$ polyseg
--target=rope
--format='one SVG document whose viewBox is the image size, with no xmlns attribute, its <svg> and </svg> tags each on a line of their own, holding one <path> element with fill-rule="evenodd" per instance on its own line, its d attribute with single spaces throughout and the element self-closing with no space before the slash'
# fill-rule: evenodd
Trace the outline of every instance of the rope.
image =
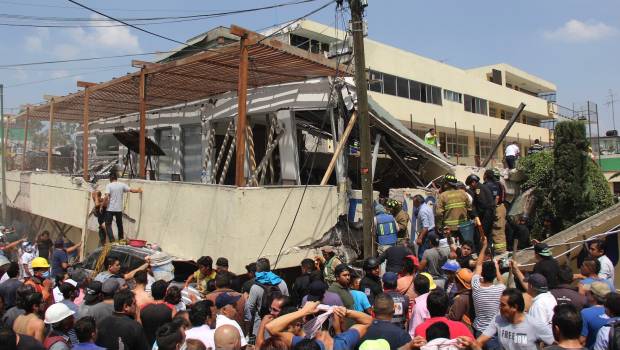
<svg viewBox="0 0 620 350">
<path fill-rule="evenodd" d="M 214 167 L 213 168 L 212 174 L 213 174 L 212 178 L 215 179 L 217 175 L 218 170 L 221 163 L 224 158 L 224 154 L 226 149 L 226 146 L 233 128 L 234 124 L 234 120 L 231 120 L 228 125 L 226 133 L 223 141 Z"/>
<path fill-rule="evenodd" d="M 250 174 L 254 174 L 256 170 L 256 164 L 255 151 L 254 146 L 253 133 L 252 129 L 250 125 L 247 125 L 246 130 L 246 139 L 247 141 L 250 170 Z M 253 175 L 250 185 L 253 186 L 258 186 L 258 183 L 255 177 Z"/>
<path fill-rule="evenodd" d="M 102 271 L 107 256 L 111 250 L 112 245 L 108 243 L 108 244 L 104 245 L 100 255 L 99 256 L 96 262 L 94 271 L 94 275 L 95 275 Z"/>
<path fill-rule="evenodd" d="M 219 182 L 217 183 L 222 184 L 223 184 L 229 167 L 232 159 L 232 155 L 235 149 L 236 143 L 234 139 L 235 138 L 233 138 L 230 145 L 227 157 L 226 158 L 222 171 Z"/>
<path fill-rule="evenodd" d="M 620 230 L 613 230 L 609 231 L 595 235 L 587 239 L 583 240 L 576 241 L 557 244 L 548 245 L 550 248 L 558 246 L 576 245 L 568 250 L 556 256 L 553 256 L 554 259 L 557 259 L 563 256 L 568 254 L 578 248 L 580 248 L 581 244 L 589 242 L 609 235 L 616 234 L 620 233 Z M 533 266 L 536 264 L 532 263 L 529 264 L 520 264 L 519 267 L 526 267 Z M 514 254 L 529 250 L 535 249 L 532 247 L 528 247 L 517 252 Z"/>
</svg>

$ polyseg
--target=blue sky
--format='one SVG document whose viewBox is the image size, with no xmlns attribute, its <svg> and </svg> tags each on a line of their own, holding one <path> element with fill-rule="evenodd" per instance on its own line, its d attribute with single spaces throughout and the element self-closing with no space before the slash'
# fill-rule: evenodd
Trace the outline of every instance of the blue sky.
<svg viewBox="0 0 620 350">
<path fill-rule="evenodd" d="M 579 106 L 590 100 L 598 103 L 602 131 L 611 128 L 611 110 L 606 104 L 610 88 L 616 93 L 616 128 L 620 127 L 620 0 L 583 1 L 571 0 L 530 0 L 508 1 L 476 0 L 468 1 L 370 0 L 367 10 L 369 36 L 373 39 L 463 68 L 506 62 L 555 83 L 558 88 L 558 103 L 567 106 Z M 0 65 L 30 62 L 169 50 L 179 45 L 135 30 L 122 27 L 94 28 L 50 28 L 8 27 L 0 25 Z M 104 81 L 130 71 L 130 57 L 77 63 L 32 66 L 15 69 L 0 69 L 0 80 L 5 86 L 5 106 L 10 107 L 41 101 L 44 94 L 63 95 L 76 90 L 75 80 Z M 84 1 L 84 4 L 116 17 L 151 17 L 199 14 L 264 6 L 291 0 L 260 0 L 146 1 L 142 0 L 122 1 Z M 144 27 L 154 32 L 182 41 L 216 26 L 235 24 L 255 30 L 298 17 L 327 2 L 318 0 L 310 3 L 252 13 L 191 22 L 154 25 Z M 91 13 L 64 0 L 0 0 L 0 14 L 91 18 Z M 334 25 L 334 5 L 309 18 L 330 25 Z M 0 18 L 0 23 L 31 23 L 4 18 Z M 49 79 L 56 79 L 36 84 L 29 83 Z M 136 57 L 147 61 L 152 57 Z"/>
</svg>

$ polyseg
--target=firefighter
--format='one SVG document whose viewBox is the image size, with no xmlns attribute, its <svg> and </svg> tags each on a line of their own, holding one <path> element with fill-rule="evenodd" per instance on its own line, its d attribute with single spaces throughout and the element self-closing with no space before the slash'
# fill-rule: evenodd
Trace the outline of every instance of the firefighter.
<svg viewBox="0 0 620 350">
<path fill-rule="evenodd" d="M 498 174 L 496 174 L 494 170 L 487 169 L 483 175 L 484 181 L 484 185 L 488 187 L 494 197 L 496 206 L 492 234 L 492 240 L 494 249 L 496 254 L 500 254 L 506 251 L 507 247 L 505 230 L 506 226 L 506 206 L 504 205 L 505 191 L 503 186 L 499 180 Z"/>
<path fill-rule="evenodd" d="M 458 181 L 454 175 L 448 174 L 445 175 L 442 187 L 442 191 L 437 198 L 436 211 L 436 227 L 440 228 L 444 227 L 448 228 L 451 236 L 454 237 L 458 235 L 459 225 L 466 223 L 468 220 L 468 212 L 471 208 L 471 203 L 466 192 L 457 188 L 458 184 Z"/>
<path fill-rule="evenodd" d="M 394 217 L 396 221 L 398 226 L 398 230 L 397 235 L 399 239 L 403 239 L 407 238 L 407 231 L 410 218 L 409 214 L 403 209 L 402 204 L 398 201 L 393 199 L 389 199 L 386 203 L 386 205 L 389 210 Z"/>
<path fill-rule="evenodd" d="M 473 205 L 472 216 L 478 218 L 481 224 L 483 230 L 489 242 L 493 242 L 492 237 L 493 229 L 493 225 L 495 218 L 496 201 L 490 189 L 484 184 L 480 183 L 480 179 L 476 174 L 472 174 L 467 177 L 465 184 L 469 187 L 469 192 L 473 199 Z"/>
</svg>

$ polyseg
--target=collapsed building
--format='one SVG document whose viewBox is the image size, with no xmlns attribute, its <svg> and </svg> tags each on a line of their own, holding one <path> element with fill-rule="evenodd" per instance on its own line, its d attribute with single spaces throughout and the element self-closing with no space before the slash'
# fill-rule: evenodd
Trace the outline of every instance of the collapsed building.
<svg viewBox="0 0 620 350">
<path fill-rule="evenodd" d="M 63 232 L 74 240 L 85 239 L 87 251 L 97 245 L 97 221 L 90 212 L 93 206 L 90 191 L 104 189 L 107 174 L 113 165 L 122 173 L 130 185 L 144 188 L 144 194 L 126 196 L 124 205 L 126 236 L 156 243 L 164 250 L 181 258 L 195 259 L 204 254 L 228 254 L 232 269 L 241 271 L 244 265 L 262 255 L 272 259 L 278 268 L 296 266 L 302 258 L 317 255 L 316 244 L 342 220 L 347 220 L 359 205 L 359 150 L 355 120 L 355 90 L 349 67 L 321 55 L 308 52 L 234 26 L 232 30 L 247 39 L 247 73 L 243 76 L 243 51 L 236 42 L 160 64 L 134 62 L 141 70 L 100 84 L 77 83 L 85 89 L 27 109 L 17 118 L 82 122 L 75 139 L 74 169 L 68 173 L 56 170 L 50 157 L 48 172 L 12 171 L 7 174 L 7 202 L 25 222 L 30 215 L 63 224 Z M 441 153 L 427 145 L 376 102 L 370 99 L 375 189 L 386 196 L 390 188 L 425 186 L 428 182 L 452 169 L 452 165 Z M 239 131 L 239 108 L 246 105 L 246 130 Z M 242 152 L 238 152 L 240 134 L 246 142 Z"/>
</svg>

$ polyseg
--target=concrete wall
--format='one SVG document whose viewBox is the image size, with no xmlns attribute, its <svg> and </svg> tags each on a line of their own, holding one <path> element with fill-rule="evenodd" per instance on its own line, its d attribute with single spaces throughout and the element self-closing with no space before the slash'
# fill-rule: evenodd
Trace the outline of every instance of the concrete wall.
<svg viewBox="0 0 620 350">
<path fill-rule="evenodd" d="M 274 262 L 287 234 L 283 252 L 291 247 L 307 244 L 319 238 L 335 224 L 338 216 L 338 193 L 334 186 L 284 187 L 245 188 L 187 183 L 133 180 L 126 182 L 132 187 L 143 187 L 144 194 L 127 194 L 124 205 L 126 236 L 160 244 L 163 250 L 178 257 L 196 259 L 203 255 L 210 255 L 215 258 L 222 256 L 228 257 L 233 271 L 243 272 L 245 264 L 256 260 L 265 246 L 263 254 Z M 19 172 L 8 172 L 7 177 L 7 192 L 10 204 L 20 210 L 82 228 L 92 204 L 87 206 L 90 186 L 73 184 L 70 177 L 44 173 L 23 173 L 21 181 Z M 278 267 L 297 266 L 303 257 L 314 256 L 318 251 L 303 251 L 287 253 L 281 257 Z M 86 240 L 87 247 L 93 247 L 98 239 L 96 232 L 96 221 L 91 215 L 88 220 L 89 233 Z M 99 182 L 97 189 L 104 190 L 105 182 Z M 293 222 L 303 195 L 303 199 L 294 223 Z"/>
</svg>

